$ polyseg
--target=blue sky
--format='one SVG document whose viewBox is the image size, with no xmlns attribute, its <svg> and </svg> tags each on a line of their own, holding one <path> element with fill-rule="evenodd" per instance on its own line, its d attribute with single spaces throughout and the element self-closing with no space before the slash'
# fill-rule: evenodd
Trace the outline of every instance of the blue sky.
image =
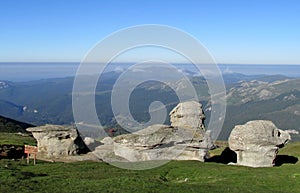
<svg viewBox="0 0 300 193">
<path fill-rule="evenodd" d="M 124 1 L 104 0 L 95 1 L 63 0 L 59 1 L 33 0 L 10 0 L 0 2 L 0 62 L 15 61 L 19 62 L 40 61 L 56 62 L 80 61 L 85 55 L 97 42 L 116 30 L 139 24 L 160 24 L 169 25 L 183 30 L 197 38 L 212 54 L 218 63 L 279 64 L 300 64 L 300 1 L 296 0 L 239 0 L 235 1 L 225 0 L 202 0 L 170 1 L 166 0 L 140 1 Z"/>
</svg>

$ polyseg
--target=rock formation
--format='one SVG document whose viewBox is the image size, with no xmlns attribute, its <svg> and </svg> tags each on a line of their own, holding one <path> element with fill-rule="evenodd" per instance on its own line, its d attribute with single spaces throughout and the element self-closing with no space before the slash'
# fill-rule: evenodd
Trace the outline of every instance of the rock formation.
<svg viewBox="0 0 300 193">
<path fill-rule="evenodd" d="M 85 138 L 85 144 L 78 134 L 77 130 L 71 126 L 48 125 L 26 129 L 31 132 L 37 141 L 38 147 L 38 157 L 48 159 L 65 157 L 63 156 L 75 155 L 86 150 L 86 145 L 90 148 L 97 157 L 105 161 L 136 161 L 159 160 L 193 160 L 204 161 L 208 156 L 208 150 L 212 148 L 213 144 L 211 140 L 209 131 L 205 132 L 204 122 L 205 117 L 203 113 L 201 104 L 193 101 L 189 101 L 177 105 L 170 113 L 171 125 L 153 125 L 131 134 L 121 135 L 114 138 L 106 137 L 101 142 L 97 142 L 90 138 Z"/>
<path fill-rule="evenodd" d="M 180 103 L 170 112 L 170 116 L 171 126 L 197 130 L 199 131 L 203 131 L 205 130 L 204 123 L 205 116 L 202 109 L 202 105 L 200 103 L 193 101 L 189 101 L 187 102 Z"/>
<path fill-rule="evenodd" d="M 83 153 L 87 152 L 86 146 L 81 138 L 78 133 L 77 129 L 72 126 L 49 125 L 44 125 L 44 126 L 29 128 L 25 130 L 32 132 L 33 136 L 37 140 L 38 152 L 38 157 L 43 158 L 55 158 L 72 155 L 75 155 L 79 153 Z"/>
<path fill-rule="evenodd" d="M 159 160 L 193 160 L 204 161 L 208 154 L 208 150 L 212 148 L 213 144 L 210 138 L 210 132 L 205 132 L 205 130 L 203 122 L 205 117 L 203 113 L 201 104 L 192 101 L 180 103 L 170 112 L 171 126 L 165 125 L 153 125 L 132 134 L 121 135 L 114 138 L 103 146 L 97 147 L 95 153 L 98 155 L 106 155 L 104 149 L 112 149 L 115 155 L 121 160 L 120 157 L 127 161 L 136 161 Z M 107 158 L 103 157 L 101 158 L 104 160 Z"/>
<path fill-rule="evenodd" d="M 213 145 L 209 139 L 209 136 L 202 137 L 203 141 L 197 141 L 193 140 L 194 134 L 196 138 L 201 138 L 194 130 L 164 125 L 152 125 L 142 130 L 132 134 L 117 136 L 114 140 L 114 151 L 116 155 L 124 158 L 129 161 L 135 161 L 158 160 L 194 160 L 203 161 L 207 156 L 207 152 Z"/>
<path fill-rule="evenodd" d="M 271 121 L 261 120 L 254 121 L 250 121 L 243 125 L 239 125 L 235 126 L 231 133 L 229 137 L 229 145 L 230 149 L 236 152 L 237 156 L 237 165 L 241 165 L 253 167 L 272 167 L 279 148 L 284 146 L 291 138 L 288 132 L 278 129 Z"/>
</svg>

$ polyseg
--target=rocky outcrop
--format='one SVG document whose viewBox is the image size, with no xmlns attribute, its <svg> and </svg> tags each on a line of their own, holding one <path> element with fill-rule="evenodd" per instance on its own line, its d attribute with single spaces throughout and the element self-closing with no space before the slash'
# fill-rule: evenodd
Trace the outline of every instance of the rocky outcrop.
<svg viewBox="0 0 300 193">
<path fill-rule="evenodd" d="M 229 145 L 230 149 L 234 151 L 237 155 L 237 165 L 241 165 L 253 167 L 272 167 L 277 154 L 279 148 L 284 146 L 291 138 L 288 132 L 278 129 L 271 121 L 261 120 L 257 120 L 255 121 L 250 121 L 243 125 L 239 125 L 235 126 L 231 133 L 229 137 Z"/>
<path fill-rule="evenodd" d="M 49 125 L 37 127 L 29 128 L 26 130 L 33 133 L 32 134 L 37 141 L 38 151 L 38 157 L 43 158 L 56 158 L 65 156 L 74 155 L 87 152 L 86 146 L 81 138 L 78 133 L 77 129 L 72 126 Z"/>
<path fill-rule="evenodd" d="M 211 140 L 209 131 L 205 132 L 204 122 L 205 117 L 203 113 L 201 104 L 193 101 L 189 101 L 177 105 L 170 113 L 171 125 L 153 125 L 131 134 L 121 135 L 114 138 L 107 137 L 102 140 L 101 143 L 96 141 L 91 138 L 85 138 L 85 144 L 78 134 L 77 130 L 73 127 L 69 126 L 47 125 L 33 128 L 28 128 L 27 131 L 31 132 L 37 141 L 38 149 L 38 157 L 43 158 L 61 158 L 65 156 L 74 155 L 86 150 L 86 144 L 90 148 L 97 157 L 105 161 L 123 161 L 127 162 L 155 160 L 193 160 L 204 161 L 208 156 L 208 150 L 212 148 L 213 144 Z"/>
<path fill-rule="evenodd" d="M 128 162 L 128 160 L 123 157 L 121 157 L 115 154 L 114 149 L 114 144 L 115 144 L 112 138 L 110 137 L 105 137 L 105 138 L 101 140 L 102 145 L 97 146 L 93 152 L 93 154 L 103 161 L 108 162 Z"/>
<path fill-rule="evenodd" d="M 109 153 L 110 159 L 115 158 L 124 161 L 136 161 L 159 160 L 193 160 L 204 161 L 208 156 L 208 150 L 212 148 L 213 144 L 210 137 L 210 132 L 205 132 L 205 130 L 203 122 L 205 117 L 203 113 L 201 104 L 192 101 L 180 103 L 170 112 L 171 126 L 165 125 L 153 125 L 132 134 L 121 135 L 116 137 L 111 140 L 103 139 L 104 145 L 97 147 L 95 151 L 96 155 L 103 156 L 100 158 L 106 161 L 108 153 L 104 150 L 113 150 L 115 157 L 110 154 Z"/>
<path fill-rule="evenodd" d="M 197 130 L 201 132 L 205 130 L 204 122 L 205 118 L 205 116 L 202 109 L 202 105 L 199 103 L 195 101 L 188 101 L 186 102 L 180 103 L 170 112 L 170 116 L 171 126 Z"/>
<path fill-rule="evenodd" d="M 152 125 L 138 132 L 132 134 L 122 135 L 114 138 L 114 151 L 116 155 L 124 158 L 129 161 L 135 161 L 158 160 L 194 160 L 203 161 L 207 156 L 207 152 L 213 145 L 209 139 L 209 136 L 202 137 L 203 141 L 197 141 L 193 140 L 193 137 L 199 138 L 200 136 L 194 131 L 190 129 L 175 127 L 164 125 Z"/>
</svg>

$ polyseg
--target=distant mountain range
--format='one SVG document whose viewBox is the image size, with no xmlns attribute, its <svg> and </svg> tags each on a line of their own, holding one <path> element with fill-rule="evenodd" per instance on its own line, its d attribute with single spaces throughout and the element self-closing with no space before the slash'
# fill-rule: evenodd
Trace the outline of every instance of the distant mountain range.
<svg viewBox="0 0 300 193">
<path fill-rule="evenodd" d="M 237 124 L 242 124 L 249 120 L 258 119 L 272 120 L 276 126 L 282 129 L 293 129 L 300 130 L 300 86 L 300 79 L 295 79 L 281 78 L 275 81 L 273 76 L 270 78 L 274 80 L 268 80 L 268 76 L 261 79 L 248 81 L 241 81 L 230 86 L 227 91 L 227 111 L 224 126 L 224 130 L 221 134 L 220 137 L 224 139 L 227 138 L 229 131 Z"/>
<path fill-rule="evenodd" d="M 242 124 L 249 120 L 258 119 L 265 119 L 272 120 L 280 129 L 294 129 L 300 131 L 300 79 L 287 77 L 280 75 L 247 75 L 236 73 L 228 73 L 223 76 L 226 85 L 227 93 L 227 111 L 224 126 L 219 137 L 221 139 L 227 139 L 232 128 L 237 124 Z M 36 125 L 42 125 L 47 123 L 56 124 L 70 124 L 74 123 L 72 111 L 72 99 L 73 77 L 66 78 L 46 79 L 37 81 L 23 82 L 16 82 L 0 81 L 0 115 L 21 121 L 27 122 Z M 165 104 L 169 112 L 179 101 L 174 90 L 159 82 L 150 81 L 140 85 L 132 92 L 129 105 L 133 117 L 140 122 L 148 121 L 150 117 L 148 110 L 150 104 L 154 101 L 158 100 Z M 107 72 L 100 77 L 99 82 L 96 88 L 96 107 L 99 119 L 102 125 L 109 127 L 115 127 L 116 123 L 111 108 L 111 91 L 120 73 L 116 72 Z M 210 114 L 210 101 L 209 92 L 205 78 L 198 76 L 189 76 L 190 79 L 196 89 L 205 112 L 208 122 Z M 180 89 L 180 80 L 173 84 Z M 164 122 L 168 123 L 169 119 Z"/>
</svg>

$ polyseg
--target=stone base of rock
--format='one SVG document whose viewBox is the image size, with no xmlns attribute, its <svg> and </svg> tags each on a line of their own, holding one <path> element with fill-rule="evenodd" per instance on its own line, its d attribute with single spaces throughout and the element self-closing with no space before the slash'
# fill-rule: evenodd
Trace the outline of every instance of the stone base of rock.
<svg viewBox="0 0 300 193">
<path fill-rule="evenodd" d="M 237 151 L 237 165 L 240 165 L 252 167 L 273 167 L 275 163 L 274 161 L 276 157 L 277 153 L 277 152 L 279 148 L 276 148 L 272 149 L 268 149 L 267 151 L 261 150 L 255 151 L 257 152 L 241 151 Z"/>
<path fill-rule="evenodd" d="M 229 137 L 229 145 L 230 149 L 234 151 L 237 155 L 237 165 L 240 165 L 252 167 L 272 167 L 275 163 L 275 159 L 278 152 L 279 148 L 284 146 L 291 138 L 288 132 L 278 129 L 271 121 L 261 120 L 254 121 L 250 121 L 243 125 L 237 125 L 232 131 Z"/>
<path fill-rule="evenodd" d="M 126 161 L 133 162 L 140 161 L 163 160 L 191 160 L 204 161 L 208 156 L 208 151 L 214 146 L 209 138 L 210 133 L 208 132 L 202 136 L 201 140 L 199 140 L 199 135 L 190 129 L 176 128 L 165 125 L 154 125 L 132 134 L 129 134 L 116 137 L 114 139 L 106 138 L 102 141 L 105 144 L 96 148 L 94 152 L 95 155 L 104 160 L 115 161 Z M 207 136 L 209 139 L 205 139 Z"/>
<path fill-rule="evenodd" d="M 106 137 L 108 138 L 105 138 L 100 142 L 104 143 L 104 144 L 97 147 L 95 149 L 92 153 L 98 158 L 104 161 L 105 162 L 125 162 L 129 161 L 125 159 L 125 158 L 117 156 L 114 151 L 114 143 L 110 137 Z"/>
<path fill-rule="evenodd" d="M 135 162 L 140 161 L 163 160 L 194 160 L 204 162 L 208 155 L 208 150 L 206 149 L 199 150 L 194 148 L 186 147 L 178 147 L 180 146 L 169 148 L 162 148 L 153 150 L 145 149 L 134 149 L 130 146 L 126 146 L 115 143 L 111 145 L 102 145 L 97 147 L 93 153 L 96 157 L 104 161 L 109 162 Z"/>
<path fill-rule="evenodd" d="M 88 149 L 79 135 L 77 129 L 72 126 L 49 125 L 37 127 L 29 128 L 26 130 L 33 133 L 32 134 L 37 141 L 38 150 L 37 157 L 40 158 L 58 158 L 72 155 L 76 155 L 82 153 L 87 153 Z"/>
</svg>

